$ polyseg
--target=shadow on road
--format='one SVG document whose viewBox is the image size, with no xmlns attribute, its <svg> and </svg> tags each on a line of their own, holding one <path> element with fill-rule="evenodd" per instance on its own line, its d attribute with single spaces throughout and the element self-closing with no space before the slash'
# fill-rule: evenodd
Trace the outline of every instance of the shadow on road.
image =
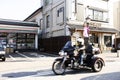
<svg viewBox="0 0 120 80">
<path fill-rule="evenodd" d="M 50 77 L 57 76 L 59 75 L 55 75 L 51 69 L 45 69 L 43 70 L 34 71 L 30 71 L 26 72 L 28 71 L 24 72 L 16 72 L 10 73 L 2 74 L 2 77 L 13 78 L 17 78 L 31 76 L 37 77 L 44 76 L 48 77 L 47 76 L 49 77 L 50 75 Z M 70 70 L 66 71 L 64 75 L 62 75 L 62 76 L 74 74 L 79 74 L 92 73 L 90 70 L 86 69 L 81 69 L 79 70 Z"/>
<path fill-rule="evenodd" d="M 19 72 L 14 72 L 10 73 L 2 74 L 2 77 L 13 78 L 17 78 L 31 76 L 37 77 L 44 76 L 55 76 L 52 71 L 51 69 L 45 69 L 43 70 L 33 71 Z"/>
<path fill-rule="evenodd" d="M 24 77 L 28 76 L 35 75 L 38 73 L 36 72 L 15 72 L 11 73 L 3 74 L 2 77 L 15 78 Z"/>
<path fill-rule="evenodd" d="M 82 68 L 80 69 L 72 70 L 68 71 L 65 73 L 66 75 L 77 74 L 81 74 L 90 73 L 94 73 L 90 70 L 92 69 Z"/>
<path fill-rule="evenodd" d="M 30 71 L 26 72 L 18 72 L 3 74 L 2 77 L 13 78 L 18 78 L 30 76 L 35 77 L 55 77 L 60 75 L 56 75 L 49 69 L 47 69 L 45 70 L 32 71 L 28 72 Z M 113 72 L 113 73 L 99 74 L 100 75 L 89 76 L 81 79 L 81 78 L 78 80 L 120 80 L 120 75 L 119 77 L 120 73 L 120 72 Z M 94 73 L 87 69 L 83 69 L 81 70 L 75 70 L 67 71 L 65 75 L 61 75 L 59 76 L 64 77 L 66 75 L 82 74 L 92 73 Z"/>
</svg>

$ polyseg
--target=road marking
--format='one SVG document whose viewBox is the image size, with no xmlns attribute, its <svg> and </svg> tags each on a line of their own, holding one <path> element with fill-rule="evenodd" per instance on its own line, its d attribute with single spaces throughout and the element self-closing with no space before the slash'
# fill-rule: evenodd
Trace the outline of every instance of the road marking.
<svg viewBox="0 0 120 80">
<path fill-rule="evenodd" d="M 12 60 L 16 60 L 13 56 L 9 55 L 9 56 Z"/>
<path fill-rule="evenodd" d="M 16 53 L 30 60 L 34 60 L 33 59 L 23 54 L 19 53 Z"/>
<path fill-rule="evenodd" d="M 30 55 L 37 57 L 39 55 L 36 53 L 30 53 Z"/>
</svg>

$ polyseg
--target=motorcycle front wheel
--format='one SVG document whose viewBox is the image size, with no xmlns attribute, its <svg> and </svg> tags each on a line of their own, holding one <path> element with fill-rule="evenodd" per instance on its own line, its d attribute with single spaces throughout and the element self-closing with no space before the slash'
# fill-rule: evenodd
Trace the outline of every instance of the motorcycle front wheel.
<svg viewBox="0 0 120 80">
<path fill-rule="evenodd" d="M 61 61 L 55 61 L 52 66 L 52 71 L 57 75 L 61 75 L 65 73 L 65 68 L 66 70 L 64 63 L 63 65 Z"/>
</svg>

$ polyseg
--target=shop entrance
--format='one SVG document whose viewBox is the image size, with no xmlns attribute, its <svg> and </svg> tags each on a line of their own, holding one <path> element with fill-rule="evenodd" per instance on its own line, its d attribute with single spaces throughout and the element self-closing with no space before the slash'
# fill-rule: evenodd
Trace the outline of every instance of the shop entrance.
<svg viewBox="0 0 120 80">
<path fill-rule="evenodd" d="M 91 33 L 90 40 L 91 43 L 98 44 L 99 43 L 98 34 L 96 33 Z"/>
<path fill-rule="evenodd" d="M 0 48 L 4 48 L 2 49 L 6 48 L 7 42 L 7 35 L 9 34 L 5 33 L 0 33 Z"/>
<path fill-rule="evenodd" d="M 0 48 L 2 49 L 7 53 L 13 53 L 14 52 L 15 44 L 16 46 L 15 38 L 15 34 L 7 33 L 2 32 L 1 34 L 0 32 Z"/>
<path fill-rule="evenodd" d="M 6 52 L 7 53 L 13 53 L 15 49 L 16 50 L 28 50 L 33 49 L 31 50 L 35 49 L 35 34 L 31 33 L 2 33 L 4 32 L 0 33 L 0 48 L 3 48 Z"/>
</svg>

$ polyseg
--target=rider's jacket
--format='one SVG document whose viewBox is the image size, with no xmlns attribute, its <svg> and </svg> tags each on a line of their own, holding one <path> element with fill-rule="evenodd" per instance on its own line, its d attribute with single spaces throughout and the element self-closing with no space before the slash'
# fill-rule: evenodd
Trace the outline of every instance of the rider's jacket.
<svg viewBox="0 0 120 80">
<path fill-rule="evenodd" d="M 86 46 L 85 51 L 86 54 L 92 54 L 93 53 L 93 49 L 92 44 L 91 46 L 90 44 Z"/>
</svg>

